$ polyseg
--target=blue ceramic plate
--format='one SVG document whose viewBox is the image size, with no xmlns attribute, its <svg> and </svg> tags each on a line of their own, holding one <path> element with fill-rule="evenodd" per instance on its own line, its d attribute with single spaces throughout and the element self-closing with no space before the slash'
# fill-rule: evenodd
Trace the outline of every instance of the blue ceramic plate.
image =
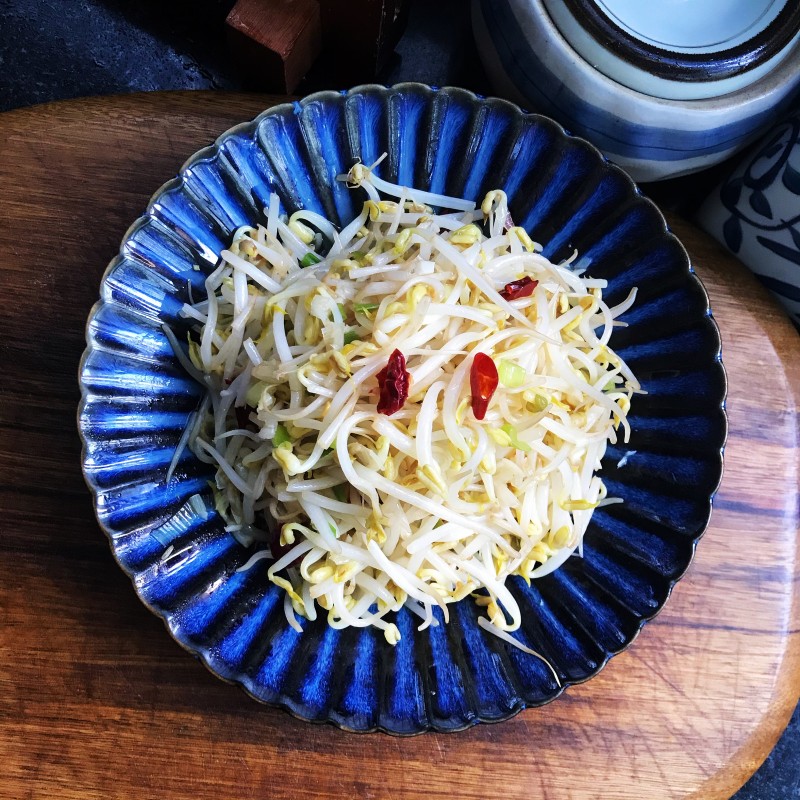
<svg viewBox="0 0 800 800">
<path fill-rule="evenodd" d="M 127 234 L 101 285 L 101 299 L 90 315 L 80 378 L 83 397 L 79 421 L 84 444 L 84 471 L 115 556 L 147 606 L 164 619 L 173 636 L 223 678 L 237 682 L 253 696 L 309 720 L 330 721 L 346 729 L 412 734 L 431 729 L 451 732 L 481 721 L 497 721 L 553 699 L 562 691 L 545 665 L 478 628 L 476 607 L 469 599 L 454 607 L 450 623 L 419 633 L 409 613 L 397 615 L 402 641 L 392 648 L 375 629 L 332 631 L 323 622 L 306 623 L 300 635 L 284 619 L 281 591 L 267 581 L 265 560 L 243 574 L 236 571 L 252 554 L 225 532 L 206 486 L 213 472 L 187 452 L 169 484 L 166 467 L 201 392 L 176 361 L 160 325 L 182 326 L 177 314 L 191 284 L 196 297 L 235 228 L 260 220 L 270 192 L 277 192 L 286 208 L 308 207 L 342 223 L 352 218 L 356 197 L 333 178 L 359 159 L 369 164 L 388 151 L 378 174 L 399 183 L 475 199 L 494 187 L 507 191 L 513 214 L 556 261 L 576 249 L 591 275 L 608 279 L 607 299 L 613 304 L 638 285 L 639 298 L 612 342 L 637 374 L 649 394 L 635 398 L 630 418 L 633 434 L 630 445 L 609 448 L 602 471 L 610 493 L 625 501 L 596 511 L 585 541 L 585 554 L 528 587 L 520 579 L 511 582 L 525 619 L 518 638 L 547 656 L 566 686 L 588 679 L 633 640 L 643 623 L 662 608 L 675 581 L 685 572 L 709 517 L 712 495 L 721 477 L 721 453 L 726 431 L 720 340 L 702 287 L 657 209 L 639 194 L 629 178 L 584 141 L 570 137 L 555 123 L 499 100 L 479 98 L 465 91 L 408 84 L 389 89 L 368 85 L 343 94 L 328 92 L 277 107 L 230 131 L 188 161 L 178 177 L 161 188 Z M 199 492 L 207 509 L 201 514 L 187 500 Z"/>
</svg>

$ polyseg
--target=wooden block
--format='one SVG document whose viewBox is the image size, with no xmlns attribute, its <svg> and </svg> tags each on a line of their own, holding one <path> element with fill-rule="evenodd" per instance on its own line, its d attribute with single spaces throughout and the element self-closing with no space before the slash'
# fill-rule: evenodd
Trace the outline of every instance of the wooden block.
<svg viewBox="0 0 800 800">
<path fill-rule="evenodd" d="M 765 758 L 792 713 L 800 684 L 800 559 L 798 547 L 798 424 L 800 381 L 797 332 L 752 274 L 707 236 L 676 217 L 668 219 L 707 288 L 722 333 L 730 426 L 723 481 L 694 562 L 663 611 L 631 646 L 586 684 L 570 687 L 561 699 L 510 720 L 458 733 L 400 737 L 348 734 L 329 725 L 313 725 L 261 705 L 213 677 L 169 639 L 160 623 L 140 606 L 99 530 L 80 473 L 75 421 L 75 366 L 84 347 L 84 325 L 106 263 L 117 250 L 120 236 L 160 183 L 221 132 L 285 98 L 194 91 L 125 95 L 41 105 L 0 114 L 2 224 L 0 233 L 0 292 L 14 299 L 4 307 L 4 380 L 0 394 L 0 500 L 4 512 L 0 540 L 0 798 L 200 800 L 233 796 L 274 800 L 390 797 L 394 800 L 467 800 L 541 798 L 580 800 L 727 800 Z M 31 225 L 53 229 L 54 236 L 30 236 Z"/>
<path fill-rule="evenodd" d="M 253 88 L 289 93 L 293 91 L 312 65 L 321 49 L 321 26 L 320 7 L 317 0 L 238 0 L 226 19 L 229 49 L 243 71 L 247 81 Z"/>
</svg>

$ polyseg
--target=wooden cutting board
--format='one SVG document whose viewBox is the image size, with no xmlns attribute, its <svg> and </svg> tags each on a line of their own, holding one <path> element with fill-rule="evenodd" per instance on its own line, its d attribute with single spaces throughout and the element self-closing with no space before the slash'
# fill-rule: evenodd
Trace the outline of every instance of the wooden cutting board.
<svg viewBox="0 0 800 800">
<path fill-rule="evenodd" d="M 459 733 L 400 739 L 381 734 L 357 735 L 303 722 L 259 704 L 214 677 L 179 647 L 141 603 L 111 556 L 80 473 L 80 448 L 75 423 L 78 361 L 84 346 L 84 323 L 104 271 L 124 232 L 157 187 L 175 174 L 184 159 L 234 123 L 251 118 L 275 98 L 189 93 L 83 100 L 0 114 L 0 286 L 2 290 L 0 353 L 0 767 L 1 798 L 240 798 L 518 798 L 648 800 L 729 798 L 769 753 L 795 705 L 800 687 L 800 562 L 798 558 L 798 399 L 800 395 L 800 338 L 746 270 L 684 221 L 672 220 L 707 288 L 721 329 L 729 381 L 730 432 L 724 476 L 711 523 L 692 565 L 660 616 L 595 678 L 544 708 L 524 712 L 512 720 Z"/>
</svg>

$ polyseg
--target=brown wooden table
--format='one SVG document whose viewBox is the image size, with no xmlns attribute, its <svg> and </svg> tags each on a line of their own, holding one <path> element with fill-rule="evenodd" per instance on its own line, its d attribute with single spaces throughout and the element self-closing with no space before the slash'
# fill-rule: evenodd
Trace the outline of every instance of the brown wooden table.
<svg viewBox="0 0 800 800">
<path fill-rule="evenodd" d="M 252 117 L 271 101 L 267 97 L 191 93 L 130 96 L 56 104 L 0 114 L 0 286 L 2 290 L 0 365 L 0 797 L 73 799 L 172 798 L 518 798 L 648 800 L 727 798 L 747 779 L 771 749 L 798 699 L 800 681 L 800 564 L 798 557 L 798 399 L 800 395 L 800 338 L 747 271 L 684 221 L 672 220 L 709 291 L 722 336 L 729 383 L 730 432 L 725 477 L 695 562 L 659 617 L 596 677 L 547 707 L 524 712 L 512 720 L 455 734 L 399 739 L 381 734 L 357 735 L 303 722 L 257 703 L 211 675 L 169 638 L 161 623 L 144 608 L 110 554 L 82 480 L 75 414 L 78 398 L 76 373 L 87 313 L 97 296 L 100 277 L 129 223 L 142 212 L 151 193 L 175 173 L 187 156 L 233 124 Z"/>
</svg>

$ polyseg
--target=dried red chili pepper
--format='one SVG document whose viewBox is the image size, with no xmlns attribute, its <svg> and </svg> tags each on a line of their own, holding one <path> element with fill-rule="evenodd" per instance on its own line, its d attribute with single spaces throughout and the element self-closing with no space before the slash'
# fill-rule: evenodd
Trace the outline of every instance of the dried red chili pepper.
<svg viewBox="0 0 800 800">
<path fill-rule="evenodd" d="M 470 370 L 471 404 L 474 416 L 479 420 L 484 419 L 490 400 L 497 388 L 499 381 L 498 371 L 491 357 L 483 353 L 477 353 L 474 358 Z"/>
<path fill-rule="evenodd" d="M 377 407 L 378 412 L 388 415 L 392 415 L 401 409 L 408 396 L 410 375 L 406 369 L 406 361 L 404 355 L 396 348 L 391 355 L 386 366 L 376 375 L 380 390 L 379 401 Z"/>
<path fill-rule="evenodd" d="M 525 276 L 518 280 L 507 283 L 504 288 L 500 293 L 501 297 L 508 301 L 522 298 L 530 296 L 538 284 L 538 280 L 532 280 L 529 276 Z"/>
</svg>

